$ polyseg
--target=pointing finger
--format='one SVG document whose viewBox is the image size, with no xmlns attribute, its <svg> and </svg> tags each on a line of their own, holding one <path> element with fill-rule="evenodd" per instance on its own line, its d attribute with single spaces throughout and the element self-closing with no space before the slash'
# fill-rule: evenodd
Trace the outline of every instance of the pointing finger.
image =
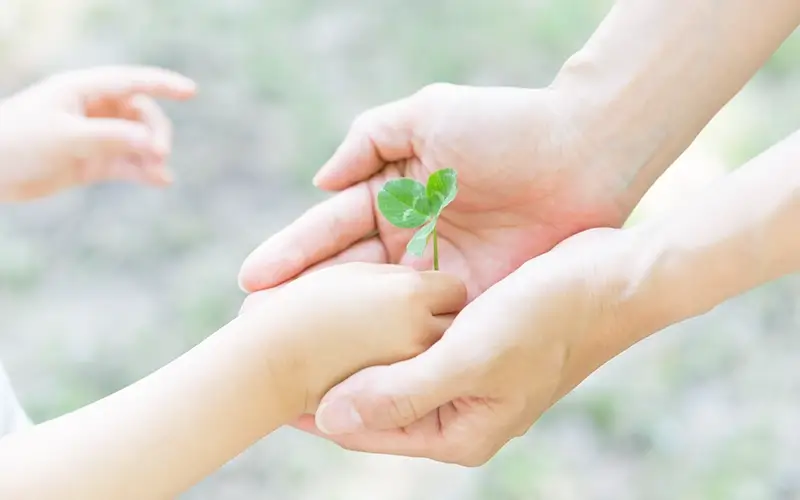
<svg viewBox="0 0 800 500">
<path fill-rule="evenodd" d="M 196 85 L 191 79 L 172 71 L 156 67 L 140 66 L 105 66 L 74 71 L 60 75 L 45 83 L 45 85 L 55 86 L 57 91 L 66 91 L 88 98 L 116 97 L 121 98 L 136 94 L 145 94 L 156 98 L 179 99 L 189 99 L 196 93 Z"/>
</svg>

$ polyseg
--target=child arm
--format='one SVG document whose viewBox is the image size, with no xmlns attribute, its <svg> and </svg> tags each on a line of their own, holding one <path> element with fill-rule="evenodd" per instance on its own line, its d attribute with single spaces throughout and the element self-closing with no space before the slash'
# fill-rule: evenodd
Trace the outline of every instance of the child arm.
<svg viewBox="0 0 800 500">
<path fill-rule="evenodd" d="M 172 499 L 278 427 L 314 410 L 324 392 L 341 380 L 367 366 L 397 362 L 418 355 L 439 338 L 451 322 L 451 314 L 459 310 L 466 301 L 466 289 L 458 279 L 442 273 L 419 273 L 411 269 L 388 265 L 348 264 L 311 273 L 249 304 L 243 314 L 175 361 L 119 392 L 69 414 L 0 439 L 0 498 L 47 500 Z"/>
<path fill-rule="evenodd" d="M 199 345 L 163 368 L 110 396 L 67 415 L 10 435 L 0 440 L 0 498 L 29 499 L 125 499 L 172 498 L 216 469 L 277 427 L 299 415 L 303 409 L 301 379 L 286 371 L 292 364 L 279 358 L 278 353 L 289 354 L 282 347 L 287 330 L 276 315 L 270 332 L 252 316 L 242 316 L 225 326 Z"/>
</svg>

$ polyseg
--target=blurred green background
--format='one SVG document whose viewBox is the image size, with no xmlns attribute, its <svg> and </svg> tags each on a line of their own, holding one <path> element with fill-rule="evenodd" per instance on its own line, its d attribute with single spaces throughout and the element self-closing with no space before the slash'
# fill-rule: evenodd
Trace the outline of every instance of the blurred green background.
<svg viewBox="0 0 800 500">
<path fill-rule="evenodd" d="M 197 79 L 202 93 L 193 102 L 167 106 L 176 124 L 174 167 L 180 181 L 170 190 L 152 191 L 124 185 L 102 185 L 24 206 L 4 206 L 0 216 L 0 353 L 28 411 L 37 420 L 51 418 L 102 397 L 171 360 L 231 318 L 243 298 L 235 280 L 240 262 L 258 243 L 321 198 L 310 186 L 310 177 L 333 150 L 356 113 L 410 93 L 430 82 L 539 86 L 548 84 L 563 61 L 587 39 L 613 2 L 596 0 L 370 0 L 228 0 L 224 2 L 171 1 L 0 0 L 0 89 L 5 95 L 47 74 L 63 69 L 122 62 L 165 65 Z M 483 468 L 469 469 L 417 460 L 350 453 L 292 430 L 282 430 L 261 442 L 185 495 L 187 499 L 526 499 L 800 499 L 800 336 L 799 280 L 791 276 L 725 304 L 706 316 L 677 325 L 639 345 L 605 367 L 552 410 L 523 438 L 514 441 Z M 800 36 L 793 36 L 748 87 L 720 114 L 638 208 L 635 217 L 647 217 L 671 207 L 800 126 Z"/>
</svg>

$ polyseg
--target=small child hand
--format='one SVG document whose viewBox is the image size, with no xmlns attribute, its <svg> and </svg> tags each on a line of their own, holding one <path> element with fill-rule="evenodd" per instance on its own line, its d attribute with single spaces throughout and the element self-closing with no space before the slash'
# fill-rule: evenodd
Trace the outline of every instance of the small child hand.
<svg viewBox="0 0 800 500">
<path fill-rule="evenodd" d="M 298 332 L 287 341 L 285 363 L 293 368 L 282 371 L 294 374 L 296 380 L 302 377 L 302 383 L 295 387 L 305 387 L 305 412 L 313 412 L 326 391 L 348 376 L 365 367 L 395 363 L 421 354 L 441 337 L 452 321 L 453 317 L 466 303 L 467 293 L 464 285 L 457 277 L 439 272 L 419 272 L 403 266 L 350 263 L 323 269 L 303 276 L 278 288 L 249 296 L 240 314 L 258 322 L 261 313 L 265 323 L 275 323 L 275 318 L 288 318 L 292 327 L 280 329 Z"/>
<path fill-rule="evenodd" d="M 160 68 L 129 66 L 109 66 L 58 74 L 0 102 L 0 201 L 21 201 L 48 195 L 69 187 L 110 180 L 134 181 L 156 186 L 167 184 L 172 180 L 164 164 L 171 150 L 171 123 L 153 98 L 186 99 L 195 94 L 195 83 L 178 74 Z"/>
</svg>

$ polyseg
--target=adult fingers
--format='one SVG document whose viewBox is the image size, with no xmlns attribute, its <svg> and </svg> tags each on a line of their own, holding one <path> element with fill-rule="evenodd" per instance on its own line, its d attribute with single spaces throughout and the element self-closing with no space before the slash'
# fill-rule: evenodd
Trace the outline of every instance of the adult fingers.
<svg viewBox="0 0 800 500">
<path fill-rule="evenodd" d="M 418 100 L 415 95 L 374 108 L 360 115 L 354 122 L 341 145 L 315 176 L 314 184 L 322 189 L 331 190 L 340 190 L 367 179 L 380 170 L 388 163 L 414 157 L 413 139 L 414 135 L 415 118 L 418 113 Z"/>
<path fill-rule="evenodd" d="M 46 82 L 45 85 L 52 86 L 59 92 L 66 92 L 88 98 L 113 97 L 125 97 L 137 94 L 146 94 L 157 98 L 180 99 L 188 99 L 196 93 L 196 85 L 194 81 L 178 73 L 158 67 L 140 66 L 105 66 L 100 67 L 78 70 L 60 75 Z"/>
<path fill-rule="evenodd" d="M 298 277 L 332 266 L 350 262 L 364 262 L 380 264 L 386 262 L 386 253 L 382 244 L 378 238 L 373 237 L 356 244 L 330 259 L 322 262 L 303 271 Z M 269 296 L 287 283 L 285 283 L 272 288 L 255 292 L 248 295 L 245 299 L 241 307 L 239 314 L 258 306 L 263 300 L 269 300 Z"/>
<path fill-rule="evenodd" d="M 253 251 L 245 260 L 240 270 L 239 281 L 240 287 L 248 293 L 276 286 L 296 276 L 308 268 L 336 255 L 366 237 L 376 229 L 372 197 L 366 184 L 362 183 L 352 187 L 313 207 L 290 225 L 274 235 Z"/>
<path fill-rule="evenodd" d="M 463 466 L 474 467 L 485 464 L 510 440 L 517 436 L 510 429 L 509 423 L 517 419 L 510 405 L 499 405 L 459 403 L 442 406 L 411 425 L 403 428 L 375 431 L 367 430 L 354 433 L 331 435 L 324 432 L 317 426 L 314 415 L 303 415 L 290 424 L 294 428 L 333 442 L 343 448 L 355 451 L 412 457 L 423 457 L 445 463 L 455 463 Z"/>
<path fill-rule="evenodd" d="M 431 437 L 421 433 L 407 432 L 403 429 L 396 429 L 377 431 L 365 431 L 352 434 L 330 435 L 320 430 L 316 424 L 314 415 L 304 415 L 292 422 L 291 426 L 297 429 L 333 442 L 343 448 L 350 450 L 370 453 L 396 455 L 410 457 L 425 457 L 440 460 L 441 453 L 439 449 L 441 445 L 442 438 L 439 434 Z"/>
<path fill-rule="evenodd" d="M 372 367 L 359 372 L 330 390 L 323 398 L 316 415 L 316 426 L 326 434 L 349 434 L 366 431 L 376 431 L 402 428 L 409 425 L 445 404 L 463 395 L 463 390 L 469 390 L 469 368 L 456 362 L 457 357 L 447 348 L 456 344 L 440 341 L 419 356 L 393 365 Z"/>
<path fill-rule="evenodd" d="M 357 262 L 362 262 L 378 264 L 384 264 L 388 262 L 388 255 L 385 247 L 377 235 L 366 239 L 362 240 L 331 258 L 308 268 L 299 275 L 302 276 L 329 267 L 346 263 Z"/>
</svg>

